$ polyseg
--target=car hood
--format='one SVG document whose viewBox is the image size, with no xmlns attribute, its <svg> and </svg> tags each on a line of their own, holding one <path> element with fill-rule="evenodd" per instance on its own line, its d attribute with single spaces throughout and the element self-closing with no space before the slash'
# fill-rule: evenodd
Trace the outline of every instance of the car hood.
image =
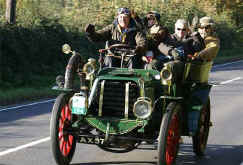
<svg viewBox="0 0 243 165">
<path fill-rule="evenodd" d="M 98 75 L 99 79 L 105 79 L 122 80 L 129 80 L 138 81 L 142 79 L 142 80 L 146 82 L 146 81 L 159 80 L 155 79 L 156 75 L 158 77 L 160 74 L 161 73 L 156 70 L 152 70 L 138 69 L 118 68 L 106 68 L 102 70 L 101 70 Z"/>
</svg>

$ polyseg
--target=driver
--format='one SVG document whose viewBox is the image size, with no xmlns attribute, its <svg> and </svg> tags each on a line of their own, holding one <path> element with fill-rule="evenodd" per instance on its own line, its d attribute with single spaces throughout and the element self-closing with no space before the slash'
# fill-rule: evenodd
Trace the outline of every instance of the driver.
<svg viewBox="0 0 243 165">
<path fill-rule="evenodd" d="M 128 62 L 128 67 L 131 68 L 142 68 L 143 64 L 141 58 L 146 50 L 146 38 L 145 36 L 139 29 L 136 25 L 135 21 L 131 18 L 131 13 L 129 9 L 127 8 L 119 8 L 117 13 L 117 17 L 113 23 L 107 26 L 100 30 L 96 31 L 94 25 L 90 24 L 86 24 L 85 31 L 89 40 L 96 42 L 103 41 L 110 41 L 110 40 L 116 43 L 120 43 L 135 47 L 135 56 L 131 58 Z M 119 67 L 120 65 L 120 59 L 108 56 L 106 56 L 104 60 L 104 65 L 108 67 Z"/>
</svg>

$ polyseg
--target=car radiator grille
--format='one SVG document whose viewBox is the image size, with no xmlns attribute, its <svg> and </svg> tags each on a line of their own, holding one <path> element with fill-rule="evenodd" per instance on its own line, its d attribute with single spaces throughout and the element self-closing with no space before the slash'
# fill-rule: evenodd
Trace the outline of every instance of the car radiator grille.
<svg viewBox="0 0 243 165">
<path fill-rule="evenodd" d="M 102 116 L 114 117 L 123 118 L 125 117 L 125 108 L 126 88 L 126 84 L 129 84 L 128 91 L 128 106 L 128 118 L 130 119 L 134 119 L 135 117 L 133 113 L 133 106 L 135 102 L 139 96 L 139 89 L 136 83 L 131 81 L 117 81 L 111 80 L 113 81 L 108 80 L 104 80 L 99 82 L 98 89 L 98 93 L 97 97 L 99 104 L 103 103 L 102 108 Z M 104 83 L 103 94 L 103 101 L 104 102 L 100 101 L 100 94 L 102 94 L 102 82 Z"/>
</svg>

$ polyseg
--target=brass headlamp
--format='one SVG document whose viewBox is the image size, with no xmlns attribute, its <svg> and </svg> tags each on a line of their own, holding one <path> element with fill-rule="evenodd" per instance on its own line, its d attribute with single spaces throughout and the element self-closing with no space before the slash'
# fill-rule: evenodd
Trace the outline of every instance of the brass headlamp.
<svg viewBox="0 0 243 165">
<path fill-rule="evenodd" d="M 170 64 L 165 64 L 165 65 L 161 71 L 160 74 L 161 79 L 161 83 L 164 85 L 166 85 L 170 86 L 171 85 L 172 77 L 172 69 Z"/>
<path fill-rule="evenodd" d="M 89 58 L 87 63 L 83 66 L 83 72 L 87 73 L 86 74 L 86 79 L 89 80 L 90 80 L 91 77 L 94 73 L 96 69 L 96 60 L 93 58 Z"/>
</svg>

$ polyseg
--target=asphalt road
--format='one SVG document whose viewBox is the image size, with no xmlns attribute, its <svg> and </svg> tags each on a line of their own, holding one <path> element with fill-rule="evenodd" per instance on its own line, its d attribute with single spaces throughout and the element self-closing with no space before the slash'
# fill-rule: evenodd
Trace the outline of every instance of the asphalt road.
<svg viewBox="0 0 243 165">
<path fill-rule="evenodd" d="M 205 157 L 199 159 L 193 155 L 191 141 L 187 136 L 184 139 L 185 144 L 181 145 L 177 162 L 178 165 L 213 165 L 217 164 L 224 165 L 240 165 L 243 161 L 243 87 L 243 61 L 214 66 L 211 74 L 210 81 L 218 84 L 212 88 L 211 95 L 211 104 L 212 114 L 211 119 L 213 123 L 213 127 L 211 128 Z M 49 130 L 50 114 L 53 104 L 53 100 L 43 102 L 42 101 L 32 104 L 16 105 L 0 108 L 0 165 L 56 165 L 52 155 L 50 145 Z M 103 151 L 92 145 L 78 144 L 72 163 L 72 165 L 150 165 L 156 164 L 157 152 L 154 146 L 150 145 L 143 145 L 140 148 L 129 153 L 121 154 L 114 154 Z"/>
</svg>

